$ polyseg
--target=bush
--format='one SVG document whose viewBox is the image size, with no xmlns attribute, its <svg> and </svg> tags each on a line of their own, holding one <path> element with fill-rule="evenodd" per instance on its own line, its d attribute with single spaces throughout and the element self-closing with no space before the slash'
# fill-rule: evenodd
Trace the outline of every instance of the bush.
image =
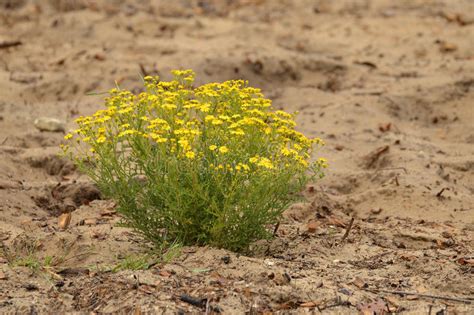
<svg viewBox="0 0 474 315">
<path fill-rule="evenodd" d="M 281 215 L 309 180 L 323 175 L 321 169 L 327 166 L 323 158 L 309 164 L 313 144 L 324 145 L 319 138 L 311 140 L 295 130 L 294 116 L 285 112 L 271 110 L 271 101 L 264 98 L 259 89 L 250 87 L 242 80 L 212 83 L 193 88 L 194 72 L 187 71 L 173 71 L 175 79 L 169 82 L 161 81 L 156 77 L 144 77 L 146 92 L 135 95 L 128 91 L 113 89 L 106 101 L 107 109 L 98 111 L 93 115 L 76 119 L 79 129 L 65 136 L 72 143 L 62 147 L 82 170 L 94 180 L 105 195 L 117 201 L 118 209 L 128 224 L 154 243 L 208 244 L 236 251 L 243 250 L 253 241 L 271 236 L 272 225 L 277 224 Z"/>
</svg>

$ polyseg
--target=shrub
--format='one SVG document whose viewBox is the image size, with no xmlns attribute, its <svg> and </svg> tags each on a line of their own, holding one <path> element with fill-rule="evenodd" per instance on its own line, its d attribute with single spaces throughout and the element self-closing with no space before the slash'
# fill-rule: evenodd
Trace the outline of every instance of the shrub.
<svg viewBox="0 0 474 315">
<path fill-rule="evenodd" d="M 295 129 L 294 115 L 281 111 L 272 111 L 270 100 L 264 98 L 259 89 L 249 87 L 246 81 L 238 80 L 207 84 L 193 88 L 194 72 L 188 70 L 172 72 L 175 78 L 171 81 L 159 81 L 158 77 L 144 77 L 146 91 L 137 95 L 125 90 L 113 89 L 106 101 L 106 109 L 97 111 L 94 115 L 77 118 L 78 129 L 64 137 L 73 141 L 62 148 L 96 183 L 105 195 L 117 201 L 118 209 L 128 224 L 154 243 L 179 242 L 185 245 L 196 244 L 207 244 L 236 251 L 243 250 L 253 241 L 271 236 L 272 225 L 277 224 L 282 213 L 309 181 L 322 175 L 322 168 L 326 167 L 326 161 L 321 158 L 309 164 L 313 145 L 324 145 L 319 138 L 309 139 Z"/>
</svg>

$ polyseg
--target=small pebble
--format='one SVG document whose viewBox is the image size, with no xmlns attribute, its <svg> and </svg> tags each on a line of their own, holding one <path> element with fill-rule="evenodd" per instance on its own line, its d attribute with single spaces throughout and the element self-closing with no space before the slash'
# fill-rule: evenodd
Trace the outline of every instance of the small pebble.
<svg viewBox="0 0 474 315">
<path fill-rule="evenodd" d="M 54 118 L 44 117 L 39 117 L 41 118 L 37 118 L 34 122 L 35 127 L 41 131 L 62 132 L 66 131 L 65 130 L 65 123 L 60 120 Z"/>
<path fill-rule="evenodd" d="M 224 256 L 222 258 L 221 256 L 221 260 L 225 263 L 223 264 L 228 264 L 232 261 L 231 260 L 230 256 Z"/>
</svg>

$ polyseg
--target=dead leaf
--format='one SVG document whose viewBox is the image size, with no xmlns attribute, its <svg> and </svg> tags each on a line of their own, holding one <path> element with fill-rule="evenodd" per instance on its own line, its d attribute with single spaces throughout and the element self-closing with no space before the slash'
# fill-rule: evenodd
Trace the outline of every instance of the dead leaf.
<svg viewBox="0 0 474 315">
<path fill-rule="evenodd" d="M 389 145 L 385 145 L 374 150 L 364 157 L 364 167 L 368 169 L 374 167 L 376 163 L 380 158 L 383 154 L 388 153 L 390 147 Z"/>
<path fill-rule="evenodd" d="M 424 293 L 428 292 L 428 289 L 425 287 L 421 285 L 419 286 L 417 286 L 416 291 L 416 292 L 420 293 Z"/>
<path fill-rule="evenodd" d="M 8 278 L 6 274 L 4 272 L 0 271 L 0 280 L 7 280 Z"/>
<path fill-rule="evenodd" d="M 440 45 L 440 51 L 443 52 L 452 52 L 457 50 L 458 48 L 459 47 L 455 44 L 446 42 L 441 42 Z"/>
<path fill-rule="evenodd" d="M 283 273 L 279 272 L 275 274 L 273 280 L 277 285 L 281 286 L 289 284 L 291 280 L 291 276 L 286 273 Z"/>
<path fill-rule="evenodd" d="M 301 307 L 311 308 L 316 307 L 322 304 L 322 302 L 320 301 L 310 301 L 308 302 L 304 302 L 299 305 Z"/>
<path fill-rule="evenodd" d="M 399 254 L 399 258 L 406 261 L 412 261 L 416 259 L 418 258 L 414 255 L 409 254 L 405 253 L 401 253 L 403 254 Z"/>
<path fill-rule="evenodd" d="M 10 233 L 8 232 L 0 232 L 0 241 L 4 241 L 9 239 L 10 237 Z"/>
<path fill-rule="evenodd" d="M 381 315 L 386 314 L 387 309 L 387 305 L 384 300 L 379 299 L 375 301 L 370 303 L 366 303 L 358 304 L 357 307 L 361 314 L 366 315 Z"/>
<path fill-rule="evenodd" d="M 91 232 L 91 237 L 99 240 L 105 240 L 107 237 L 107 233 L 102 232 L 94 230 L 92 231 Z"/>
<path fill-rule="evenodd" d="M 8 180 L 0 180 L 0 189 L 17 189 L 21 187 L 22 186 L 18 183 L 14 181 Z"/>
<path fill-rule="evenodd" d="M 72 215 L 70 212 L 69 213 L 65 213 L 59 216 L 58 221 L 58 225 L 60 229 L 65 230 L 67 229 L 71 221 Z"/>
<path fill-rule="evenodd" d="M 94 59 L 95 59 L 99 61 L 103 61 L 107 58 L 106 57 L 103 53 L 96 53 L 95 55 L 94 53 L 94 57 L 93 55 Z"/>
<path fill-rule="evenodd" d="M 474 23 L 474 20 L 471 18 L 469 18 L 460 13 L 448 12 L 441 12 L 441 14 L 439 14 L 449 22 L 453 22 L 458 24 L 461 26 L 463 26 Z"/>
<path fill-rule="evenodd" d="M 468 258 L 462 257 L 458 259 L 457 262 L 462 265 L 467 265 L 474 266 L 474 258 Z"/>
<path fill-rule="evenodd" d="M 442 249 L 450 247 L 454 245 L 455 243 L 453 239 L 442 240 L 438 239 L 437 238 L 436 243 L 438 247 L 438 248 Z"/>
<path fill-rule="evenodd" d="M 133 314 L 136 315 L 141 315 L 142 313 L 141 308 L 140 306 L 136 306 Z"/>
<path fill-rule="evenodd" d="M 139 290 L 147 294 L 153 294 L 154 291 L 152 287 L 147 285 L 140 285 L 139 288 Z"/>
<path fill-rule="evenodd" d="M 290 301 L 283 303 L 279 305 L 277 309 L 280 310 L 289 310 L 294 308 L 297 307 L 298 303 L 297 305 L 295 301 Z"/>
<path fill-rule="evenodd" d="M 107 209 L 103 209 L 100 213 L 101 216 L 112 216 L 117 213 L 116 212 L 115 210 Z"/>
<path fill-rule="evenodd" d="M 311 234 L 315 233 L 318 227 L 319 227 L 319 223 L 314 221 L 311 221 L 307 223 L 307 232 Z"/>
<path fill-rule="evenodd" d="M 443 231 L 441 235 L 445 238 L 453 238 L 453 236 L 450 232 L 446 231 Z"/>
<path fill-rule="evenodd" d="M 384 124 L 379 124 L 379 130 L 382 132 L 386 132 L 390 131 L 391 127 L 392 124 L 390 123 L 386 123 Z"/>
<path fill-rule="evenodd" d="M 389 303 L 397 308 L 398 308 L 400 304 L 399 300 L 393 297 L 389 296 L 385 296 L 384 299 Z"/>
<path fill-rule="evenodd" d="M 381 213 L 383 209 L 381 208 L 374 208 L 369 211 L 373 214 L 377 214 L 376 215 Z"/>
<path fill-rule="evenodd" d="M 352 285 L 353 284 L 360 289 L 367 288 L 368 286 L 366 282 L 359 277 L 357 277 L 352 281 Z"/>
<path fill-rule="evenodd" d="M 88 226 L 97 225 L 98 221 L 99 220 L 95 219 L 91 218 L 93 219 L 85 219 L 84 221 L 84 225 L 90 225 Z"/>
<path fill-rule="evenodd" d="M 249 299 L 250 298 L 251 298 L 254 292 L 249 288 L 247 287 L 245 288 L 243 288 L 242 293 L 245 297 Z"/>
<path fill-rule="evenodd" d="M 441 14 L 439 14 L 449 22 L 457 22 L 458 16 L 458 14 L 450 12 L 441 12 Z"/>
<path fill-rule="evenodd" d="M 330 215 L 327 219 L 327 223 L 331 225 L 332 225 L 345 228 L 346 226 L 346 225 L 341 219 L 331 216 Z"/>
<path fill-rule="evenodd" d="M 167 278 L 171 276 L 171 273 L 165 270 L 161 270 L 159 273 L 160 276 L 165 277 Z"/>
</svg>

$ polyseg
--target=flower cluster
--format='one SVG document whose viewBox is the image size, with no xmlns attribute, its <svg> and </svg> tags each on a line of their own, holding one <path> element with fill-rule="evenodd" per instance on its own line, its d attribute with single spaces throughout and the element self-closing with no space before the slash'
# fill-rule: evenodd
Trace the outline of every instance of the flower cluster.
<svg viewBox="0 0 474 315">
<path fill-rule="evenodd" d="M 173 71 L 178 80 L 168 82 L 160 81 L 155 77 L 144 77 L 148 91 L 135 96 L 128 91 L 110 90 L 110 96 L 106 101 L 107 109 L 97 111 L 93 116 L 81 117 L 76 120 L 79 128 L 72 133 L 66 135 L 64 139 L 71 139 L 75 136 L 80 141 L 87 143 L 93 153 L 105 147 L 116 147 L 119 143 L 136 142 L 141 138 L 140 144 L 151 148 L 164 154 L 190 160 L 199 159 L 215 169 L 223 169 L 233 172 L 249 172 L 257 168 L 279 171 L 283 168 L 307 168 L 313 144 L 324 145 L 320 138 L 309 139 L 295 129 L 294 115 L 281 111 L 271 111 L 271 101 L 264 98 L 259 89 L 248 87 L 246 82 L 241 80 L 207 84 L 195 89 L 189 88 L 195 74 L 190 71 Z M 319 167 L 323 168 L 327 166 L 325 159 L 320 159 L 316 162 Z"/>
<path fill-rule="evenodd" d="M 128 91 L 113 89 L 106 101 L 106 109 L 97 111 L 94 115 L 77 118 L 78 129 L 64 137 L 82 150 L 81 157 L 96 164 L 98 169 L 90 173 L 98 182 L 109 176 L 105 182 L 110 183 L 119 179 L 129 181 L 130 177 L 144 174 L 151 183 L 153 177 L 163 184 L 169 180 L 170 169 L 177 167 L 182 174 L 187 174 L 202 187 L 212 187 L 220 185 L 229 185 L 236 189 L 235 184 L 257 183 L 256 178 L 277 178 L 281 175 L 288 180 L 295 176 L 304 176 L 308 169 L 312 171 L 312 175 L 321 175 L 328 162 L 322 158 L 310 163 L 313 147 L 325 144 L 320 138 L 310 139 L 295 129 L 294 115 L 278 110 L 273 112 L 270 100 L 264 98 L 260 90 L 249 86 L 247 82 L 238 80 L 207 84 L 193 88 L 195 74 L 189 70 L 175 70 L 173 81 L 160 81 L 158 77 L 144 77 L 145 92 L 135 95 Z M 70 153 L 70 145 L 64 145 L 64 150 Z M 188 185 L 187 180 L 182 180 L 179 185 Z M 169 207 L 164 200 L 159 207 Z M 225 207 L 233 207 L 226 203 Z"/>
</svg>

